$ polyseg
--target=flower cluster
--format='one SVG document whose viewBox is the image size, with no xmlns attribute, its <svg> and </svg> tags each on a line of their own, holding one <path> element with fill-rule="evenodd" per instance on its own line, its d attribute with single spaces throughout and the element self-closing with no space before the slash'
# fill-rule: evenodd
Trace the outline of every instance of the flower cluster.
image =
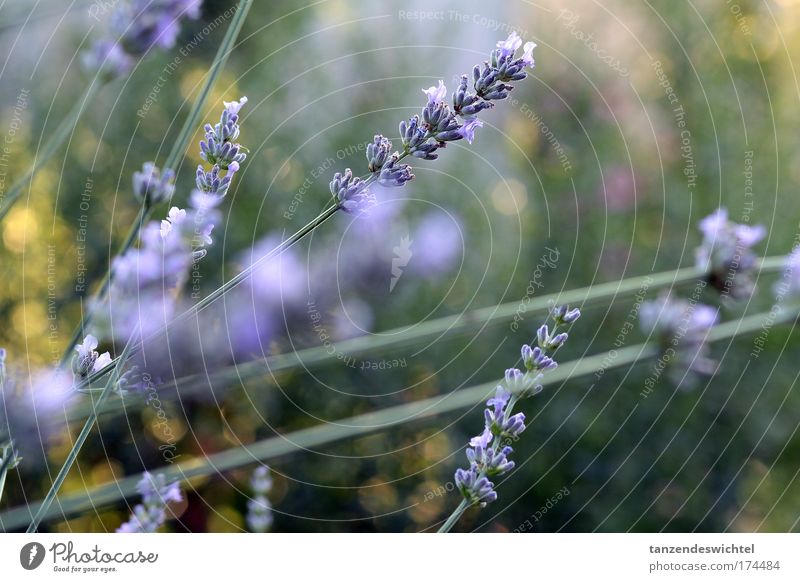
<svg viewBox="0 0 800 582">
<path fill-rule="evenodd" d="M 717 323 L 718 317 L 717 309 L 700 303 L 693 299 L 676 299 L 668 292 L 663 292 L 656 300 L 645 302 L 640 309 L 640 324 L 643 331 L 654 335 L 661 348 L 662 355 L 658 362 L 660 366 L 668 367 L 679 380 L 686 370 L 704 374 L 713 374 L 716 363 L 708 357 L 709 349 L 707 341 L 709 331 Z"/>
<path fill-rule="evenodd" d="M 707 273 L 709 282 L 723 295 L 736 299 L 749 296 L 754 291 L 753 273 L 757 265 L 757 257 L 750 248 L 764 238 L 766 231 L 762 225 L 750 226 L 729 221 L 727 209 L 721 208 L 699 222 L 699 227 L 703 235 L 703 242 L 696 250 L 696 266 Z"/>
<path fill-rule="evenodd" d="M 229 188 L 231 180 L 246 156 L 241 145 L 235 142 L 240 132 L 238 121 L 240 108 L 248 101 L 245 96 L 238 101 L 226 102 L 218 124 L 205 126 L 205 138 L 200 144 L 201 156 L 213 166 L 208 170 L 202 165 L 198 166 L 196 174 L 196 189 L 189 195 L 189 208 L 171 207 L 163 220 L 149 222 L 142 229 L 139 246 L 114 259 L 112 267 L 112 283 L 108 296 L 109 315 L 106 321 L 115 328 L 108 333 L 128 339 L 137 327 L 143 336 L 162 328 L 175 312 L 177 290 L 184 286 L 194 265 L 206 255 L 207 249 L 213 242 L 212 233 L 221 216 L 216 208 L 223 200 Z M 134 177 L 134 190 L 140 198 L 149 196 L 153 202 L 165 200 L 172 195 L 171 171 L 161 172 L 152 164 L 145 164 L 143 171 Z"/>
<path fill-rule="evenodd" d="M 153 162 L 145 162 L 141 171 L 134 172 L 132 181 L 134 195 L 137 199 L 148 207 L 170 200 L 174 192 L 174 171 L 167 169 L 162 172 Z"/>
<path fill-rule="evenodd" d="M 74 374 L 81 379 L 85 379 L 91 374 L 100 370 L 112 362 L 109 352 L 104 352 L 102 355 L 95 351 L 98 345 L 98 341 L 96 337 L 92 335 L 86 335 L 82 343 L 75 346 L 76 355 L 73 357 L 72 366 Z"/>
<path fill-rule="evenodd" d="M 505 99 L 513 88 L 509 83 L 526 78 L 525 68 L 533 66 L 532 51 L 536 44 L 530 42 L 525 44 L 522 56 L 517 59 L 516 54 L 523 41 L 514 31 L 505 41 L 499 41 L 482 68 L 477 64 L 473 71 L 472 89 L 475 93 L 469 91 L 469 77 L 463 74 L 458 88 L 453 95 L 452 106 L 446 102 L 447 90 L 442 80 L 436 85 L 422 91 L 428 99 L 420 114 L 400 123 L 399 130 L 402 147 L 400 151 L 393 151 L 392 142 L 382 135 L 375 135 L 366 152 L 369 174 L 365 179 L 355 177 L 349 168 L 342 173 L 336 173 L 330 184 L 330 191 L 341 209 L 352 214 L 369 210 L 375 203 L 374 195 L 369 191 L 370 183 L 377 182 L 383 186 L 399 187 L 414 178 L 409 165 L 399 163 L 408 156 L 432 161 L 438 157 L 437 150 L 445 147 L 448 142 L 465 139 L 471 144 L 474 139 L 475 130 L 484 124 L 476 117 L 482 110 L 494 107 L 492 101 Z"/>
<path fill-rule="evenodd" d="M 137 489 L 142 497 L 142 503 L 135 506 L 129 520 L 123 524 L 117 529 L 117 533 L 154 533 L 163 525 L 167 517 L 167 503 L 179 503 L 183 500 L 178 482 L 167 483 L 164 474 L 152 475 L 146 471 L 137 485 Z"/>
<path fill-rule="evenodd" d="M 110 29 L 107 37 L 95 41 L 92 46 L 83 56 L 83 63 L 89 70 L 101 70 L 113 76 L 125 75 L 135 66 L 136 62 L 152 48 L 169 49 L 174 46 L 180 30 L 181 18 L 199 19 L 202 0 L 122 0 L 114 3 L 109 25 Z"/>
<path fill-rule="evenodd" d="M 491 479 L 506 474 L 514 468 L 514 462 L 508 459 L 514 448 L 510 446 L 526 428 L 524 413 L 511 414 L 518 400 L 539 393 L 542 388 L 540 383 L 544 373 L 555 368 L 557 364 L 551 355 L 568 340 L 568 334 L 558 331 L 562 326 L 571 324 L 580 317 L 580 310 L 561 306 L 552 311 L 554 322 L 552 331 L 546 323 L 537 330 L 536 345 L 522 345 L 521 352 L 524 372 L 516 368 L 506 369 L 504 382 L 497 386 L 494 396 L 486 402 L 487 407 L 484 411 L 484 432 L 470 440 L 466 453 L 469 464 L 468 469 L 458 469 L 455 474 L 455 483 L 461 493 L 470 505 L 491 503 L 498 498 Z"/>
<path fill-rule="evenodd" d="M 253 471 L 250 483 L 254 497 L 248 501 L 247 524 L 251 531 L 255 533 L 262 533 L 266 532 L 271 528 L 273 521 L 272 510 L 271 505 L 267 497 L 272 487 L 272 481 L 268 466 L 260 466 Z"/>
</svg>

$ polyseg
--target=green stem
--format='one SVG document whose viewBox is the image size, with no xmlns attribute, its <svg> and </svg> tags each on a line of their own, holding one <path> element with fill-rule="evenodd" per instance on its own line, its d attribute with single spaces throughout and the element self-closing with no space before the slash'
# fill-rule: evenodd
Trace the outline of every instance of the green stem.
<svg viewBox="0 0 800 582">
<path fill-rule="evenodd" d="M 0 209 L 0 221 L 6 216 L 14 204 L 21 196 L 25 185 L 29 183 L 37 172 L 45 165 L 74 130 L 84 109 L 104 84 L 100 82 L 92 82 L 86 90 L 82 98 L 77 100 L 72 109 L 57 127 L 39 153 L 34 162 L 22 176 L 14 182 L 4 197 L 0 198 L 0 202 L 5 202 Z"/>
<path fill-rule="evenodd" d="M 326 425 L 319 425 L 272 437 L 247 445 L 223 451 L 165 468 L 163 472 L 168 480 L 184 480 L 211 475 L 240 468 L 256 462 L 274 459 L 301 451 L 306 451 L 335 442 L 369 435 L 411 422 L 418 422 L 481 403 L 495 390 L 497 380 L 437 396 L 339 420 Z M 593 374 L 599 370 L 608 370 L 639 363 L 660 353 L 654 344 L 640 344 L 614 350 L 614 359 L 606 352 L 564 363 L 544 377 L 541 384 L 546 386 Z M 87 491 L 66 496 L 59 504 L 59 509 L 46 512 L 44 518 L 49 519 L 69 515 L 111 504 L 136 494 L 136 485 L 143 475 L 133 475 L 107 484 L 96 486 Z M 766 321 L 771 321 L 773 326 L 797 320 L 797 312 L 782 311 L 773 321 L 769 312 L 760 313 L 713 327 L 708 337 L 709 342 L 718 341 L 758 331 Z M 27 523 L 31 511 L 39 508 L 37 503 L 14 508 L 0 514 L 0 528 L 6 531 L 14 530 Z"/>
<path fill-rule="evenodd" d="M 219 48 L 209 75 L 203 88 L 189 115 L 173 150 L 174 156 L 170 155 L 167 161 L 173 165 L 185 149 L 192 134 L 192 127 L 196 125 L 212 86 L 223 68 L 242 27 L 253 0 L 241 0 L 237 11 Z M 117 384 L 122 366 L 117 366 L 113 371 L 93 408 L 89 417 L 33 519 L 28 528 L 29 533 L 37 530 L 43 516 L 47 513 L 94 425 L 106 401 Z M 119 358 L 123 363 L 130 354 L 134 341 L 139 332 L 139 325 L 127 342 Z M 140 220 L 126 239 L 133 241 L 138 237 L 138 231 L 143 221 Z M 66 359 L 72 350 L 71 346 L 63 358 Z M 146 214 L 143 210 L 140 214 L 143 218 Z"/>
<path fill-rule="evenodd" d="M 179 388 L 184 395 L 190 393 L 194 384 L 204 386 L 212 383 L 234 381 L 263 375 L 267 370 L 272 373 L 301 366 L 305 369 L 336 360 L 337 354 L 365 354 L 412 345 L 424 340 L 462 332 L 480 325 L 496 324 L 522 317 L 527 317 L 548 311 L 552 303 L 573 304 L 585 308 L 609 298 L 619 299 L 637 293 L 646 283 L 651 291 L 667 286 L 671 287 L 692 282 L 704 275 L 700 270 L 689 268 L 643 276 L 535 297 L 520 312 L 521 302 L 517 301 L 427 321 L 419 324 L 392 329 L 378 336 L 363 336 L 337 342 L 334 354 L 322 345 L 223 368 L 210 373 L 182 377 L 164 385 L 162 389 Z M 781 269 L 786 257 L 767 257 L 761 261 L 760 268 L 763 273 Z M 78 420 L 86 417 L 86 410 L 79 406 L 71 410 L 71 420 Z M 105 374 L 104 370 L 89 379 L 91 383 Z M 87 383 L 80 386 L 81 391 L 92 390 Z M 123 411 L 122 407 L 118 405 L 115 411 Z"/>
<path fill-rule="evenodd" d="M 246 280 L 258 267 L 291 247 L 332 217 L 341 207 L 336 204 L 327 209 L 268 253 L 255 261 L 243 270 L 208 295 L 143 339 L 129 354 L 129 357 L 140 351 L 145 343 L 163 334 L 172 326 L 184 321 L 200 312 L 220 297 Z M 95 381 L 103 377 L 124 363 L 127 358 L 120 356 L 113 360 L 110 364 L 77 385 L 76 390 L 83 391 Z"/>
<path fill-rule="evenodd" d="M 203 113 L 204 107 L 219 76 L 222 72 L 242 27 L 253 0 L 241 0 L 234 16 L 212 64 L 210 71 L 193 106 L 190 111 L 165 161 L 163 168 L 175 169 L 178 161 L 185 151 Z M 64 368 L 71 358 L 75 347 L 89 327 L 94 315 L 94 311 L 104 300 L 112 281 L 112 261 L 110 261 L 99 288 L 87 303 L 87 311 L 76 327 L 62 356 L 59 367 Z M 135 221 L 129 230 L 124 241 L 115 256 L 121 256 L 129 250 L 138 238 L 142 227 L 152 215 L 154 207 L 147 207 L 143 202 Z"/>
<path fill-rule="evenodd" d="M 453 527 L 457 522 L 466 510 L 470 505 L 466 499 L 462 499 L 461 503 L 459 504 L 453 512 L 439 529 L 437 533 L 446 533 L 450 532 Z"/>
</svg>

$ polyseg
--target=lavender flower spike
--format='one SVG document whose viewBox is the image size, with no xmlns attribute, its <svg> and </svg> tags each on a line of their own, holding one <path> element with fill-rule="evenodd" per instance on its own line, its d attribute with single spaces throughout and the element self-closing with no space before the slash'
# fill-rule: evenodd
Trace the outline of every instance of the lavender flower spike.
<svg viewBox="0 0 800 582">
<path fill-rule="evenodd" d="M 168 200 L 171 198 L 174 192 L 174 180 L 175 174 L 171 169 L 167 169 L 162 172 L 159 169 L 153 162 L 145 162 L 140 173 L 139 171 L 133 173 L 133 191 L 136 198 L 142 202 L 148 207 Z"/>
<path fill-rule="evenodd" d="M 422 90 L 426 97 L 426 102 L 420 114 L 400 123 L 399 130 L 402 150 L 392 152 L 392 142 L 381 135 L 376 135 L 372 143 L 367 145 L 367 166 L 370 174 L 364 179 L 355 176 L 349 167 L 342 173 L 337 172 L 329 185 L 338 209 L 351 213 L 366 212 L 376 202 L 369 190 L 370 185 L 376 181 L 385 186 L 400 187 L 414 178 L 410 165 L 399 163 L 408 156 L 426 160 L 438 159 L 438 150 L 444 148 L 448 142 L 465 139 L 472 145 L 476 130 L 484 125 L 476 116 L 483 110 L 493 107 L 493 100 L 504 99 L 513 87 L 509 83 L 527 78 L 524 68 L 533 66 L 532 51 L 536 44 L 526 43 L 522 57 L 516 58 L 517 51 L 522 44 L 522 39 L 514 32 L 505 41 L 499 41 L 482 68 L 477 64 L 473 71 L 472 93 L 469 89 L 469 75 L 462 75 L 458 88 L 453 94 L 452 107 L 446 102 L 447 88 L 441 79 L 438 84 Z"/>
<path fill-rule="evenodd" d="M 163 474 L 152 475 L 146 471 L 137 485 L 138 490 L 142 497 L 142 503 L 135 506 L 129 520 L 117 529 L 117 533 L 154 533 L 163 525 L 167 517 L 166 509 L 169 502 L 179 503 L 183 500 L 178 483 L 167 483 Z"/>
<path fill-rule="evenodd" d="M 519 399 L 538 393 L 542 388 L 539 382 L 546 371 L 555 368 L 557 363 L 550 357 L 567 340 L 566 333 L 556 333 L 559 326 L 566 325 L 565 318 L 573 322 L 581 315 L 579 310 L 570 310 L 565 307 L 556 307 L 552 313 L 555 321 L 551 332 L 547 325 L 542 325 L 537 332 L 538 346 L 534 348 L 527 344 L 522 346 L 521 353 L 526 372 L 513 368 L 506 370 L 504 382 L 496 387 L 495 395 L 486 402 L 487 407 L 484 411 L 484 428 L 481 434 L 471 439 L 465 453 L 470 466 L 466 469 L 458 469 L 455 474 L 455 482 L 464 499 L 461 509 L 474 505 L 482 506 L 497 499 L 493 483 L 488 479 L 506 474 L 514 468 L 514 462 L 508 459 L 514 450 L 510 445 L 526 429 L 524 413 L 512 414 L 513 407 Z M 449 531 L 459 514 L 457 509 L 440 531 Z"/>
<path fill-rule="evenodd" d="M 715 308 L 698 303 L 694 300 L 676 299 L 668 292 L 664 292 L 656 300 L 645 302 L 640 309 L 640 324 L 643 331 L 654 335 L 663 352 L 658 365 L 666 367 L 675 381 L 683 380 L 687 370 L 702 374 L 713 374 L 716 363 L 708 357 L 709 349 L 707 341 L 708 332 L 717 323 L 718 314 Z M 693 382 L 694 378 L 686 376 L 685 381 Z"/>
<path fill-rule="evenodd" d="M 699 222 L 699 227 L 703 235 L 702 245 L 695 250 L 696 266 L 707 273 L 708 280 L 722 295 L 737 299 L 750 296 L 754 289 L 753 274 L 755 270 L 757 257 L 750 248 L 766 236 L 766 230 L 762 225 L 752 226 L 735 223 L 729 220 L 727 211 L 724 207 L 719 209 Z"/>
<path fill-rule="evenodd" d="M 112 361 L 109 352 L 104 352 L 102 355 L 95 351 L 98 345 L 98 341 L 96 337 L 92 335 L 87 335 L 84 339 L 82 343 L 75 346 L 76 355 L 73 358 L 72 366 L 74 374 L 82 379 L 86 379 L 89 375 L 102 369 Z"/>
<path fill-rule="evenodd" d="M 253 499 L 248 501 L 247 523 L 251 531 L 255 533 L 263 533 L 268 531 L 271 527 L 273 522 L 272 507 L 267 497 L 272 487 L 272 481 L 268 466 L 261 466 L 253 471 L 250 482 L 254 495 Z"/>
</svg>

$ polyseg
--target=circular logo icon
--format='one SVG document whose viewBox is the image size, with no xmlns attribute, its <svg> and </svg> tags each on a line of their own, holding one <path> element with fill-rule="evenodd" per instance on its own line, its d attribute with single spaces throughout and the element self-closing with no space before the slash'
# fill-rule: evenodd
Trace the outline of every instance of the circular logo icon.
<svg viewBox="0 0 800 582">
<path fill-rule="evenodd" d="M 23 568 L 27 570 L 33 570 L 41 565 L 45 557 L 45 549 L 43 545 L 37 542 L 30 542 L 23 546 L 20 552 L 20 562 Z"/>
</svg>

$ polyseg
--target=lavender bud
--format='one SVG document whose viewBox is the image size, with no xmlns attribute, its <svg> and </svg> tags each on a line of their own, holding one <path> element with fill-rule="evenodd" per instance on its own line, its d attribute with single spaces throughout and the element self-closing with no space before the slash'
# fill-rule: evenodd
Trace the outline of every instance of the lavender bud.
<svg viewBox="0 0 800 582">
<path fill-rule="evenodd" d="M 366 151 L 366 155 L 368 162 L 368 167 L 370 172 L 377 172 L 381 170 L 389 157 L 391 150 L 391 141 L 381 135 L 375 135 L 373 143 L 367 145 Z"/>
<path fill-rule="evenodd" d="M 142 171 L 138 171 L 134 172 L 132 180 L 133 184 L 133 192 L 135 197 L 146 205 L 151 206 L 169 200 L 172 196 L 174 192 L 174 173 L 171 169 L 167 169 L 162 173 L 156 165 L 152 162 L 145 162 L 142 167 Z"/>
</svg>

